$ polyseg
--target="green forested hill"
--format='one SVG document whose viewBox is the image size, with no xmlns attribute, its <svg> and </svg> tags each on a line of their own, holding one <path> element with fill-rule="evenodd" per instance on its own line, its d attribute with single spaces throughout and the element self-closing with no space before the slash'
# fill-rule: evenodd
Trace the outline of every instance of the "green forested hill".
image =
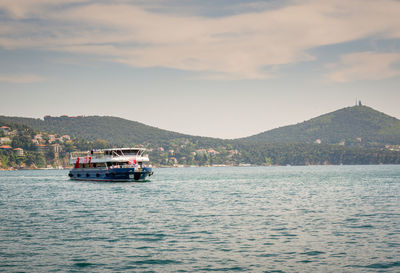
<svg viewBox="0 0 400 273">
<path fill-rule="evenodd" d="M 346 145 L 361 144 L 365 146 L 389 144 L 400 144 L 400 120 L 377 111 L 367 106 L 354 106 L 341 109 L 312 119 L 299 124 L 282 127 L 241 139 L 249 142 L 262 143 L 314 143 L 318 138 L 322 143 L 329 144 L 338 144 L 344 141 Z"/>
<path fill-rule="evenodd" d="M 63 151 L 89 149 L 95 148 L 143 145 L 147 147 L 153 163 L 159 166 L 196 165 L 204 166 L 213 165 L 237 165 L 244 164 L 267 165 L 350 164 L 400 164 L 400 121 L 366 106 L 355 106 L 346 108 L 320 116 L 296 125 L 283 127 L 245 138 L 232 140 L 192 136 L 160 129 L 137 122 L 115 117 L 104 116 L 72 117 L 65 116 L 57 117 L 47 116 L 43 119 L 0 116 L 0 126 L 4 125 L 11 126 L 14 130 L 20 126 L 28 126 L 34 132 L 42 132 L 46 134 L 70 135 L 74 140 L 70 147 L 64 147 Z M 26 148 L 33 143 L 29 137 L 24 143 L 16 141 L 22 137 L 17 135 L 12 142 L 12 148 Z M 0 151 L 2 155 L 3 167 L 6 162 L 12 162 L 13 154 L 5 151 Z M 322 144 L 313 144 L 318 138 Z M 387 144 L 392 144 L 387 149 L 383 147 Z M 29 133 L 31 138 L 34 133 Z"/>
<path fill-rule="evenodd" d="M 258 143 L 313 143 L 318 139 L 324 144 L 338 144 L 344 141 L 346 145 L 363 144 L 363 146 L 370 146 L 374 144 L 400 144 L 400 120 L 377 111 L 367 106 L 354 106 L 341 109 L 309 120 L 298 124 L 278 128 L 245 138 L 235 140 L 234 143 L 239 144 L 243 142 Z M 161 129 L 136 122 L 116 117 L 104 116 L 70 117 L 65 116 L 59 117 L 46 117 L 42 119 L 0 116 L 0 121 L 26 125 L 34 129 L 60 134 L 67 134 L 73 137 L 77 137 L 92 141 L 99 139 L 103 139 L 114 145 L 125 145 L 149 143 L 154 144 L 166 144 L 175 139 L 185 139 L 208 146 L 220 145 L 227 142 L 226 140 L 212 138 L 191 136 Z"/>
<path fill-rule="evenodd" d="M 44 131 L 61 135 L 66 134 L 76 138 L 82 138 L 91 141 L 101 139 L 105 140 L 113 145 L 122 146 L 149 143 L 149 144 L 166 145 L 175 139 L 189 139 L 193 142 L 200 143 L 210 146 L 218 145 L 224 141 L 220 139 L 202 137 L 198 137 L 187 135 L 165 130 L 150 126 L 137 122 L 116 117 L 106 116 L 91 116 L 69 117 L 65 116 L 57 117 L 53 117 L 47 116 L 43 119 L 0 116 L 0 122 L 9 123 L 22 124 L 39 131 Z"/>
</svg>

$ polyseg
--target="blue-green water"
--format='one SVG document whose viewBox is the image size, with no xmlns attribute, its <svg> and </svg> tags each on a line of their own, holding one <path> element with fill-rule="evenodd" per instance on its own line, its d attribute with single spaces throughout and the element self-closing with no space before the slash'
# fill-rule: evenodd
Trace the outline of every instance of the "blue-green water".
<svg viewBox="0 0 400 273">
<path fill-rule="evenodd" d="M 0 172 L 0 271 L 48 272 L 52 271 L 83 272 L 125 271 L 138 272 L 191 272 L 214 271 L 289 272 L 298 271 L 307 272 L 316 271 L 375 272 L 400 271 L 400 166 L 320 166 L 316 167 L 263 167 L 156 169 L 150 183 L 107 183 L 71 181 L 67 179 L 67 171 L 28 171 Z"/>
</svg>

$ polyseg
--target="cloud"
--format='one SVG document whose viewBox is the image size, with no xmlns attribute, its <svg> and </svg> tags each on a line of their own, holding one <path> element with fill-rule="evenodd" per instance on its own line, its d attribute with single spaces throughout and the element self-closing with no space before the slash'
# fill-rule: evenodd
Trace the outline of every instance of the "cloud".
<svg viewBox="0 0 400 273">
<path fill-rule="evenodd" d="M 327 75 L 328 79 L 335 82 L 346 82 L 358 80 L 378 80 L 392 77 L 400 75 L 400 69 L 395 69 L 393 65 L 400 62 L 400 53 L 386 53 L 364 52 L 359 53 L 354 53 L 342 56 L 341 57 L 339 63 L 329 65 L 330 68 L 336 70 Z"/>
<path fill-rule="evenodd" d="M 0 83 L 8 83 L 19 84 L 24 83 L 22 84 L 29 83 L 34 83 L 43 81 L 43 78 L 37 75 L 27 74 L 0 74 Z"/>
<path fill-rule="evenodd" d="M 50 6 L 59 6 L 65 4 L 89 2 L 86 0 L 56 0 L 58 1 L 50 0 L 0 0 L 0 8 L 6 11 L 11 17 L 20 19 L 25 18 L 41 16 L 39 15 Z"/>
<path fill-rule="evenodd" d="M 291 1 L 290 4 L 256 12 L 245 12 L 234 15 L 215 17 L 204 17 L 196 15 L 179 15 L 149 11 L 142 7 L 118 1 L 94 4 L 82 1 L 79 5 L 69 4 L 60 9 L 49 0 L 39 0 L 25 1 L 19 0 L 17 6 L 0 5 L 15 16 L 8 21 L 8 28 L 0 28 L 0 46 L 8 49 L 29 48 L 86 54 L 91 54 L 105 60 L 122 63 L 136 67 L 164 67 L 213 74 L 231 78 L 260 79 L 271 77 L 264 68 L 270 66 L 275 66 L 312 60 L 315 58 L 307 53 L 309 49 L 320 46 L 340 43 L 372 37 L 376 39 L 400 37 L 400 2 L 393 0 L 362 0 L 340 1 L 331 0 L 321 1 L 313 0 Z M 37 19 L 27 22 L 17 19 L 22 16 Z M 10 0 L 2 3 L 15 3 Z"/>
</svg>

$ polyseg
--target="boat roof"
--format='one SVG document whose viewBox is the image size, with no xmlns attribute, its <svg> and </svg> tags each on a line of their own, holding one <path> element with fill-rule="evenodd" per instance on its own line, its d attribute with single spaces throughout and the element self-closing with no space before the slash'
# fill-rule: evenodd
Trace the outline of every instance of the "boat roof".
<svg viewBox="0 0 400 273">
<path fill-rule="evenodd" d="M 115 148 L 101 149 L 101 151 L 110 151 L 123 150 L 121 151 L 126 150 L 146 150 L 145 148 L 133 147 L 131 148 Z"/>
</svg>

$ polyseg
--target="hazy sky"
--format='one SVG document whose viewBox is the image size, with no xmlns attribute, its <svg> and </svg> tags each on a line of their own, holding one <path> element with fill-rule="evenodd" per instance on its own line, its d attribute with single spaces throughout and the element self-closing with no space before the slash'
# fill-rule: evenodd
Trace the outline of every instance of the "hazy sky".
<svg viewBox="0 0 400 273">
<path fill-rule="evenodd" d="M 243 137 L 281 126 L 301 122 L 324 113 L 353 105 L 357 98 L 367 105 L 400 119 L 400 1 L 396 0 L 271 0 L 261 1 L 239 0 L 58 0 L 0 0 L 0 115 L 42 117 L 46 115 L 108 115 L 117 116 L 165 129 L 197 135 L 230 138 Z"/>
</svg>

